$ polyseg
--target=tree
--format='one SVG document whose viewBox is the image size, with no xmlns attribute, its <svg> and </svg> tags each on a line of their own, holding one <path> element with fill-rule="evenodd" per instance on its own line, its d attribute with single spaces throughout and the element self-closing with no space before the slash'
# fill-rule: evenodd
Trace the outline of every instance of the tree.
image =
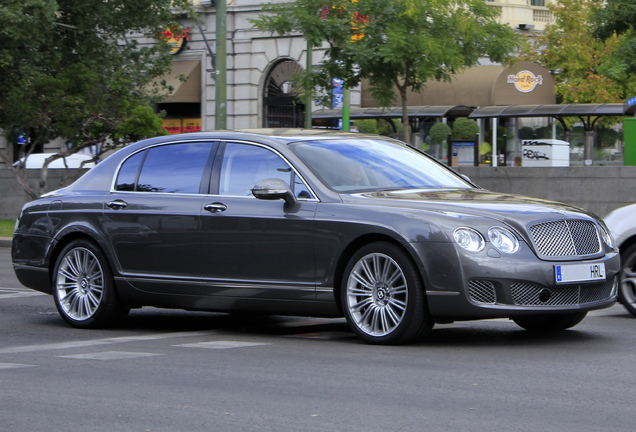
<svg viewBox="0 0 636 432">
<path fill-rule="evenodd" d="M 555 23 L 547 26 L 544 33 L 536 36 L 536 43 L 526 45 L 519 58 L 539 63 L 550 71 L 556 83 L 555 90 L 558 103 L 610 103 L 621 102 L 636 90 L 636 83 L 632 76 L 622 73 L 611 73 L 611 65 L 624 38 L 611 34 L 603 41 L 595 38 L 592 20 L 596 13 L 601 10 L 604 0 L 560 0 L 549 7 L 555 16 Z"/>
<path fill-rule="evenodd" d="M 471 140 L 475 139 L 476 135 L 480 130 L 479 126 L 475 120 L 469 119 L 464 117 L 460 117 L 455 120 L 453 127 L 452 138 L 455 140 Z"/>
<path fill-rule="evenodd" d="M 162 86 L 151 83 L 170 68 L 167 41 L 161 40 L 151 46 L 141 46 L 127 37 L 132 32 L 156 36 L 170 27 L 180 31 L 173 14 L 177 7 L 187 11 L 191 7 L 188 0 L 85 0 L 3 0 L 0 4 L 0 66 L 0 127 L 11 145 L 21 136 L 26 144 L 19 147 L 19 158 L 24 159 L 37 148 L 54 139 L 62 138 L 69 148 L 59 152 L 56 159 L 90 146 L 101 145 L 101 150 L 160 133 L 160 120 L 150 107 L 153 99 L 161 96 Z M 33 199 L 40 194 L 27 185 L 23 163 L 13 170 L 24 189 Z M 41 173 L 40 192 L 46 191 L 47 165 L 55 158 L 49 158 Z M 13 161 L 8 154 L 0 152 L 0 158 L 11 167 Z"/>
<path fill-rule="evenodd" d="M 311 84 L 327 89 L 334 77 L 343 78 L 346 87 L 353 88 L 363 79 L 368 79 L 373 96 L 380 105 L 387 107 L 394 104 L 396 88 L 402 108 L 402 124 L 408 125 L 407 105 L 407 89 L 418 91 L 431 79 L 450 81 L 452 76 L 466 67 L 477 65 L 481 57 L 488 56 L 495 62 L 504 62 L 518 45 L 517 36 L 510 27 L 497 23 L 498 9 L 487 5 L 483 0 L 323 0 L 298 0 L 294 2 L 264 6 L 263 11 L 269 13 L 253 21 L 258 29 L 282 34 L 300 33 L 314 46 L 328 45 L 325 58 L 310 79 Z M 410 142 L 409 128 L 405 126 L 405 141 Z"/>
<path fill-rule="evenodd" d="M 593 12 L 592 21 L 594 25 L 594 34 L 602 40 L 606 41 L 614 39 L 616 35 L 620 35 L 620 41 L 616 51 L 612 53 L 610 60 L 606 65 L 605 71 L 608 76 L 613 77 L 615 76 L 622 77 L 629 74 L 636 74 L 636 3 L 632 0 L 606 0 L 601 8 L 596 8 Z"/>
<path fill-rule="evenodd" d="M 526 140 L 533 139 L 535 134 L 535 132 L 533 128 L 529 126 L 524 126 L 519 129 L 519 138 L 522 140 Z"/>
<path fill-rule="evenodd" d="M 431 137 L 431 144 L 436 145 L 442 144 L 448 140 L 448 136 L 450 135 L 452 131 L 450 127 L 445 123 L 439 122 L 434 124 L 431 128 L 429 132 L 429 136 Z"/>
<path fill-rule="evenodd" d="M 355 123 L 360 133 L 380 135 L 389 136 L 393 136 L 393 129 L 390 123 L 383 119 L 364 119 L 360 120 L 356 120 Z"/>
</svg>

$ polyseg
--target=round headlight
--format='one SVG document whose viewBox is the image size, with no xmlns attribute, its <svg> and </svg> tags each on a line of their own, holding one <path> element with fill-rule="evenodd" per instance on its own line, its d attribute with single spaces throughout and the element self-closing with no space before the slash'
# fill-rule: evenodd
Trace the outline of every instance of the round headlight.
<svg viewBox="0 0 636 432">
<path fill-rule="evenodd" d="M 474 252 L 478 252 L 482 250 L 485 245 L 485 241 L 481 234 L 475 230 L 471 228 L 465 227 L 460 227 L 455 230 L 453 235 L 456 242 L 463 248 L 469 251 Z"/>
<path fill-rule="evenodd" d="M 504 228 L 500 227 L 491 227 L 488 232 L 488 236 L 489 240 L 496 249 L 503 253 L 511 254 L 517 252 L 519 249 L 519 243 L 515 235 L 510 231 Z"/>
</svg>

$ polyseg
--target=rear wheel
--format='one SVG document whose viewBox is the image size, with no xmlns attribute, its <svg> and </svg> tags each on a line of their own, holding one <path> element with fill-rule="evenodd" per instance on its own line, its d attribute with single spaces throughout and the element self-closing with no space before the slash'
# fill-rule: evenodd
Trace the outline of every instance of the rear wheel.
<svg viewBox="0 0 636 432">
<path fill-rule="evenodd" d="M 365 246 L 355 253 L 346 268 L 342 281 L 341 298 L 345 316 L 352 330 L 365 342 L 375 344 L 399 344 L 411 342 L 426 335 L 433 328 L 433 321 L 427 309 L 424 288 L 421 282 L 417 268 L 408 255 L 398 246 L 384 242 L 377 242 Z"/>
<path fill-rule="evenodd" d="M 576 312 L 576 313 L 553 315 L 537 315 L 520 317 L 516 317 L 512 319 L 516 324 L 525 329 L 531 331 L 542 331 L 546 332 L 551 331 L 561 331 L 575 326 L 583 320 L 587 314 L 587 312 Z"/>
<path fill-rule="evenodd" d="M 52 279 L 55 303 L 58 311 L 64 320 L 74 327 L 83 328 L 95 328 L 111 325 L 124 318 L 129 311 L 117 296 L 112 275 L 107 261 L 100 249 L 91 242 L 84 240 L 74 240 L 63 249 L 58 258 L 55 265 Z"/>
<path fill-rule="evenodd" d="M 620 284 L 618 294 L 619 301 L 631 314 L 636 316 L 636 244 L 627 248 L 621 255 L 621 269 Z"/>
</svg>

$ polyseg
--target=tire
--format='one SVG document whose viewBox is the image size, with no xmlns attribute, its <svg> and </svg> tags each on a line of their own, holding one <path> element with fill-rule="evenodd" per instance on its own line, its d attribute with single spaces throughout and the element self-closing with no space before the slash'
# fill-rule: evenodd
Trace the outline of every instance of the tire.
<svg viewBox="0 0 636 432">
<path fill-rule="evenodd" d="M 82 328 L 99 328 L 109 326 L 123 320 L 130 310 L 123 305 L 117 294 L 109 264 L 101 250 L 91 242 L 84 240 L 74 240 L 63 249 L 57 259 L 52 276 L 53 294 L 57 309 L 63 319 L 73 327 Z"/>
<path fill-rule="evenodd" d="M 551 315 L 536 315 L 532 316 L 516 317 L 512 319 L 516 324 L 525 329 L 531 331 L 539 331 L 544 332 L 561 331 L 575 326 L 583 320 L 587 314 L 587 311 L 567 314 Z"/>
<path fill-rule="evenodd" d="M 629 246 L 624 252 L 621 252 L 621 266 L 620 283 L 618 293 L 618 300 L 632 315 L 636 316 L 636 244 Z"/>
<path fill-rule="evenodd" d="M 434 322 L 428 311 L 424 288 L 417 268 L 407 253 L 397 246 L 386 242 L 376 242 L 364 246 L 353 255 L 344 272 L 341 288 L 341 302 L 346 320 L 354 333 L 365 342 L 372 344 L 405 344 L 424 337 L 432 329 Z"/>
</svg>

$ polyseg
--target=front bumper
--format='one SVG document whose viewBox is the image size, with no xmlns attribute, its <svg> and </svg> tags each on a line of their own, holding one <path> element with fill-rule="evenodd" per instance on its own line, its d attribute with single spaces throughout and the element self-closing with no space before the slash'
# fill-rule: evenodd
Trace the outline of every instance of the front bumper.
<svg viewBox="0 0 636 432">
<path fill-rule="evenodd" d="M 422 271 L 430 312 L 437 320 L 444 321 L 496 318 L 508 318 L 525 315 L 576 312 L 605 308 L 616 302 L 620 264 L 618 252 L 608 253 L 601 259 L 574 261 L 542 261 L 525 245 L 515 255 L 505 255 L 488 248 L 476 254 L 465 252 L 453 244 L 437 244 L 414 244 L 422 261 Z M 569 264 L 604 264 L 606 272 L 605 280 L 581 283 L 556 284 L 555 266 Z"/>
</svg>

